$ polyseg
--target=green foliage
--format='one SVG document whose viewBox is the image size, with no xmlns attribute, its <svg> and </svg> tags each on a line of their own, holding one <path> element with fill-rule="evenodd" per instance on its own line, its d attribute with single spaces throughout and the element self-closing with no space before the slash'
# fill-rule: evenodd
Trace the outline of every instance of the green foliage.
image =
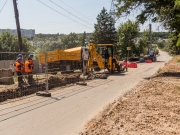
<svg viewBox="0 0 180 135">
<path fill-rule="evenodd" d="M 175 7 L 174 5 L 175 8 L 180 7 L 180 0 L 175 0 Z"/>
<path fill-rule="evenodd" d="M 165 46 L 165 42 L 158 42 L 157 44 L 160 49 L 163 49 Z"/>
<path fill-rule="evenodd" d="M 169 37 L 169 32 L 152 32 L 154 33 L 154 37 L 166 39 L 170 38 Z"/>
<path fill-rule="evenodd" d="M 109 43 L 114 44 L 116 41 L 116 30 L 114 24 L 113 18 L 111 16 L 107 11 L 105 8 L 103 8 L 100 13 L 97 17 L 97 24 L 94 25 L 95 30 L 93 34 L 92 41 L 92 42 L 100 44 L 106 43 L 107 44 Z"/>
<path fill-rule="evenodd" d="M 162 70 L 162 68 L 159 68 L 157 72 L 158 73 L 160 73 Z"/>
<path fill-rule="evenodd" d="M 155 39 L 161 38 L 164 39 L 168 39 L 169 37 L 169 32 L 153 32 L 153 35 Z M 138 37 L 141 37 L 144 32 L 139 32 L 138 35 Z"/>
<path fill-rule="evenodd" d="M 119 16 L 126 15 L 126 16 L 133 12 L 134 11 L 136 11 L 136 13 L 140 13 L 136 16 L 138 24 L 139 23 L 143 23 L 148 20 L 151 19 L 152 22 L 160 22 L 165 28 L 166 29 L 170 31 L 173 36 L 172 39 L 170 47 L 169 45 L 171 53 L 175 54 L 179 54 L 180 52 L 180 48 L 179 44 L 180 44 L 177 36 L 179 35 L 180 31 L 180 3 L 179 5 L 180 1 L 178 0 L 155 0 L 157 1 L 149 0 L 116 0 L 117 2 L 116 6 L 117 8 L 117 13 L 115 13 Z"/>
<path fill-rule="evenodd" d="M 0 34 L 0 51 L 3 52 L 19 52 L 18 37 L 14 35 L 9 33 L 9 32 L 4 31 L 4 32 Z M 24 51 L 25 52 L 29 52 L 31 50 L 31 46 L 29 42 L 26 38 L 23 37 L 22 39 L 22 43 Z M 8 55 L 4 55 L 0 57 L 0 59 L 5 60 L 9 60 L 14 59 L 14 54 L 6 54 Z"/>
<path fill-rule="evenodd" d="M 180 63 L 180 59 L 178 59 L 177 62 Z"/>
<path fill-rule="evenodd" d="M 142 34 L 139 44 L 139 53 L 142 54 L 140 53 L 147 54 L 149 46 L 150 46 L 150 37 L 149 39 L 150 35 L 149 30 L 144 30 L 144 32 Z"/>
<path fill-rule="evenodd" d="M 66 35 L 61 38 L 61 41 L 64 46 L 63 50 L 64 49 L 76 47 L 81 45 L 80 44 L 78 40 L 78 35 L 76 33 L 72 33 L 72 32 L 68 35 Z"/>
<path fill-rule="evenodd" d="M 180 53 L 180 48 L 178 45 L 177 47 L 178 36 L 177 35 L 179 34 L 175 33 L 171 33 L 170 35 L 170 39 L 169 43 L 170 41 L 168 48 L 168 52 L 171 54 L 176 55 Z"/>
<path fill-rule="evenodd" d="M 83 40 L 86 40 L 84 39 L 83 38 L 83 34 L 79 35 L 81 34 L 77 35 L 76 33 L 71 33 L 68 35 L 63 35 L 60 40 L 55 40 L 55 39 L 52 41 L 47 41 L 39 47 L 36 51 L 39 53 L 44 53 L 49 51 L 53 51 L 59 48 L 60 49 L 62 50 L 75 47 L 80 46 L 84 45 L 83 44 Z"/>
<path fill-rule="evenodd" d="M 54 34 L 43 34 L 39 33 L 41 34 L 36 34 L 36 36 L 34 40 L 35 41 L 47 41 L 47 40 L 51 41 L 55 41 L 59 40 L 60 37 L 64 35 L 65 34 L 58 34 L 60 33 Z"/>
<path fill-rule="evenodd" d="M 127 48 L 128 46 L 131 47 L 130 56 L 136 55 L 138 52 L 138 48 L 136 44 L 135 46 L 135 41 L 134 43 L 136 36 L 137 38 L 139 28 L 137 23 L 135 22 L 133 22 L 129 20 L 127 22 L 120 24 L 119 28 L 118 26 L 118 30 L 117 34 L 118 36 L 117 51 L 121 58 L 122 56 L 122 58 L 126 57 L 127 52 Z"/>
<path fill-rule="evenodd" d="M 176 37 L 178 37 L 176 45 L 177 46 L 179 47 L 180 45 L 180 34 Z"/>
<path fill-rule="evenodd" d="M 44 53 L 49 51 L 53 51 L 59 48 L 63 50 L 64 48 L 64 47 L 61 42 L 55 41 L 51 41 L 53 42 L 48 42 L 41 45 L 40 46 L 37 50 L 38 53 Z"/>
<path fill-rule="evenodd" d="M 168 23 L 171 19 L 171 15 L 173 15 L 174 10 L 173 8 L 175 4 L 175 0 L 155 0 L 157 1 L 149 0 L 133 0 L 133 3 L 132 0 L 116 0 L 117 2 L 116 6 L 117 8 L 117 15 L 119 16 L 124 15 L 122 14 L 128 15 L 134 11 L 134 10 L 138 11 L 138 10 L 140 11 L 138 15 L 137 16 L 137 21 L 143 24 L 145 21 L 151 17 L 151 20 L 154 22 L 158 21 L 163 22 L 168 21 Z"/>
</svg>

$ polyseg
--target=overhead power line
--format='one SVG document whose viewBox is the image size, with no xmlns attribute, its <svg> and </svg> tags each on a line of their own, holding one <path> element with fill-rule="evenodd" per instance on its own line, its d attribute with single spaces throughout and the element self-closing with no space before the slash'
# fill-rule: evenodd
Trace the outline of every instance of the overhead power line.
<svg viewBox="0 0 180 135">
<path fill-rule="evenodd" d="M 84 15 L 73 8 L 67 4 L 60 0 L 59 1 L 61 2 L 65 5 L 67 6 L 79 14 L 93 22 L 92 20 Z"/>
<path fill-rule="evenodd" d="M 46 4 L 39 0 L 36 0 L 45 6 L 56 12 L 61 15 L 79 24 L 86 27 L 90 28 L 92 28 L 79 22 L 78 21 L 71 18 L 65 15 L 54 9 Z"/>
<path fill-rule="evenodd" d="M 6 0 L 6 1 L 0 11 L 0 14 L 6 4 L 8 0 Z"/>
<path fill-rule="evenodd" d="M 71 15 L 84 22 L 90 25 L 94 25 L 86 21 L 75 15 L 70 12 L 59 5 L 51 0 L 48 0 L 51 2 L 55 5 L 62 9 Z"/>
</svg>

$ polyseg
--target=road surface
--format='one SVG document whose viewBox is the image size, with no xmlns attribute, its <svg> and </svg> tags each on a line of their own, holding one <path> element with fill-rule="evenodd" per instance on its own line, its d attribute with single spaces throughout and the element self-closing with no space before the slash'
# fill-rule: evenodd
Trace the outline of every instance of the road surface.
<svg viewBox="0 0 180 135">
<path fill-rule="evenodd" d="M 129 72 L 124 73 L 120 74 L 116 74 L 112 75 L 106 79 L 89 81 L 87 86 L 82 86 L 78 85 L 65 88 L 57 88 L 51 92 L 52 96 L 51 98 L 40 97 L 33 95 L 26 97 L 22 98 L 19 100 L 11 102 L 5 102 L 0 104 L 0 133 L 3 135 L 77 135 L 84 129 L 84 125 L 91 119 L 109 103 L 113 101 L 135 86 L 142 81 L 146 79 L 155 73 L 160 67 L 161 69 L 166 62 L 171 59 L 165 52 L 160 52 L 161 55 L 157 58 L 159 62 L 153 63 L 139 63 L 137 69 L 129 69 Z"/>
</svg>

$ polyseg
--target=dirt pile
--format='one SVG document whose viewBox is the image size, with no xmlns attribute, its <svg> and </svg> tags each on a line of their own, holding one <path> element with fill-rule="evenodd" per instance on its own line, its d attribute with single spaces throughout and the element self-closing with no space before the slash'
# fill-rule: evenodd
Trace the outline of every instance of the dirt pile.
<svg viewBox="0 0 180 135">
<path fill-rule="evenodd" d="M 75 83 L 80 81 L 80 74 L 78 73 L 72 73 L 74 74 L 69 74 L 55 75 L 49 75 L 48 80 L 49 85 L 49 89 L 51 89 L 57 87 L 64 86 L 68 84 Z"/>
<path fill-rule="evenodd" d="M 134 94 L 128 95 L 111 104 L 110 107 L 106 108 L 103 112 L 94 119 L 87 124 L 86 132 L 79 134 L 84 135 L 88 135 L 92 134 L 97 135 L 128 135 L 126 134 L 134 135 L 138 134 L 147 135 L 179 135 L 180 133 L 180 73 L 180 57 L 175 57 L 162 69 L 158 69 L 158 74 L 154 75 L 150 80 L 140 85 L 140 89 L 136 92 Z M 117 105 L 114 107 L 112 106 Z"/>
<path fill-rule="evenodd" d="M 20 87 L 17 86 L 17 84 L 11 85 L 9 87 L 9 85 L 5 87 L 0 89 L 0 102 L 7 101 L 5 100 L 17 98 L 30 95 L 36 93 L 38 91 L 46 90 L 45 89 L 45 83 L 41 82 L 42 83 L 35 83 L 31 85 L 25 84 Z"/>
<path fill-rule="evenodd" d="M 1 88 L 0 89 L 0 102 L 7 101 L 5 100 L 17 98 L 24 96 L 25 96 L 36 93 L 37 91 L 41 91 L 46 90 L 46 83 L 45 79 L 43 79 L 41 80 L 35 81 L 34 83 L 30 85 L 25 83 L 20 87 L 19 88 L 17 84 L 9 85 L 5 85 Z M 66 86 L 68 84 L 75 83 L 79 81 L 80 81 L 80 74 L 76 73 L 72 74 L 66 74 L 48 75 L 48 79 L 49 89 L 56 88 L 54 87 Z"/>
</svg>

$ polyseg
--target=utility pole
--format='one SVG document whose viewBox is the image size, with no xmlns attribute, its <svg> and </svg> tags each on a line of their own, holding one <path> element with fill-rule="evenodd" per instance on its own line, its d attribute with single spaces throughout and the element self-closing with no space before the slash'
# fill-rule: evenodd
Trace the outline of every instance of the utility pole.
<svg viewBox="0 0 180 135">
<path fill-rule="evenodd" d="M 19 47 L 20 52 L 23 52 L 22 40 L 21 35 L 20 26 L 19 19 L 19 15 L 17 7 L 17 3 L 16 0 L 13 0 L 14 9 L 16 24 L 18 37 Z"/>
<path fill-rule="evenodd" d="M 86 46 L 86 32 L 84 30 L 83 37 L 83 46 Z"/>
<path fill-rule="evenodd" d="M 150 37 L 150 43 L 149 52 L 153 51 L 152 50 L 152 29 L 151 31 L 152 27 L 151 29 L 151 24 L 149 24 Z"/>
<path fill-rule="evenodd" d="M 129 57 L 130 45 L 130 40 L 131 34 L 129 32 L 128 37 L 128 44 L 127 49 L 126 62 L 128 61 Z"/>
</svg>

